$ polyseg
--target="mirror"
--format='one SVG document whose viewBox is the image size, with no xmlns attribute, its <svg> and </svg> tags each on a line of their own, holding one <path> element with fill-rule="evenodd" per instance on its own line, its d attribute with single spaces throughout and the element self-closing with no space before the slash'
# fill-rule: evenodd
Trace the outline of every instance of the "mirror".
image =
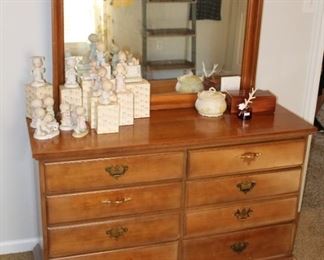
<svg viewBox="0 0 324 260">
<path fill-rule="evenodd" d="M 199 10 L 200 4 L 176 3 L 159 3 L 168 1 L 155 0 L 132 0 L 122 1 L 104 0 L 89 1 L 61 0 L 52 0 L 53 18 L 53 74 L 54 96 L 58 102 L 58 85 L 64 83 L 64 55 L 76 55 L 85 58 L 89 55 L 89 42 L 87 38 L 90 33 L 99 33 L 101 41 L 105 43 L 106 49 L 111 50 L 113 45 L 129 50 L 141 60 L 144 77 L 150 79 L 160 79 L 173 78 L 184 72 L 185 66 L 177 70 L 159 69 L 155 71 L 150 60 L 159 61 L 163 60 L 169 62 L 171 58 L 178 60 L 186 60 L 189 64 L 187 69 L 192 69 L 200 76 L 202 72 L 202 61 L 204 61 L 209 72 L 215 63 L 219 64 L 218 70 L 219 74 L 241 75 L 241 88 L 248 89 L 254 85 L 262 6 L 262 1 L 256 0 L 222 0 L 218 14 L 213 13 L 211 19 L 203 20 L 207 10 Z M 153 95 L 159 95 L 164 91 L 173 92 L 175 80 L 151 80 Z M 76 22 L 77 26 L 73 28 L 74 19 L 80 19 L 78 17 L 88 17 L 89 24 Z M 80 7 L 80 3 L 88 2 L 91 6 Z M 152 28 L 171 28 L 168 30 L 152 30 Z M 73 13 L 74 5 L 76 3 L 78 12 Z M 148 31 L 144 38 L 141 31 Z M 191 29 L 186 31 L 179 29 L 184 27 Z M 185 1 L 169 1 L 170 2 L 187 2 Z M 211 38 L 218 39 L 210 42 Z M 192 31 L 196 31 L 196 38 Z M 145 3 L 147 2 L 160 2 L 158 3 Z M 178 31 L 171 29 L 176 27 Z M 186 35 L 178 35 L 182 33 Z"/>
</svg>

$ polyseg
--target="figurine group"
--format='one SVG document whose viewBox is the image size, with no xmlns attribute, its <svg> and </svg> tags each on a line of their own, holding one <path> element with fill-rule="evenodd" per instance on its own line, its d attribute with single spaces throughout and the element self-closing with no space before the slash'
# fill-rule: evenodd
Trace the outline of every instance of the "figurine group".
<svg viewBox="0 0 324 260">
<path fill-rule="evenodd" d="M 70 56 L 65 58 L 65 84 L 60 86 L 60 124 L 56 121 L 53 108 L 54 102 L 53 96 L 47 88 L 46 91 L 40 89 L 47 84 L 44 77 L 45 70 L 44 65 L 44 58 L 39 56 L 33 57 L 32 68 L 33 81 L 28 87 L 26 98 L 27 107 L 30 113 L 26 116 L 32 118 L 31 127 L 35 128 L 34 138 L 42 140 L 49 139 L 59 135 L 60 131 L 73 131 L 72 136 L 78 138 L 85 136 L 89 133 L 87 122 L 89 120 L 90 127 L 96 129 L 98 133 L 106 133 L 119 132 L 119 125 L 130 125 L 134 123 L 134 118 L 149 117 L 149 110 L 150 86 L 148 82 L 142 79 L 139 61 L 130 52 L 121 50 L 117 45 L 113 45 L 110 55 L 110 62 L 106 62 L 107 54 L 104 44 L 99 41 L 99 37 L 95 34 L 91 34 L 88 38 L 90 42 L 89 56 L 85 59 L 87 62 L 85 71 L 78 70 L 78 57 Z M 135 108 L 135 103 L 138 104 Z"/>
</svg>

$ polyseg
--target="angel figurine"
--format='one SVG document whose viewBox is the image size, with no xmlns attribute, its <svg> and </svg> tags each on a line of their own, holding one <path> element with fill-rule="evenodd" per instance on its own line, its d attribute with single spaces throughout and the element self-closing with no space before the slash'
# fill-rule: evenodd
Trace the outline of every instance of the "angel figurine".
<svg viewBox="0 0 324 260">
<path fill-rule="evenodd" d="M 46 81 L 45 81 L 44 77 L 45 69 L 44 64 L 44 60 L 45 58 L 41 56 L 33 56 L 32 59 L 32 69 L 33 81 L 31 85 L 34 87 L 37 87 L 44 86 Z"/>
</svg>

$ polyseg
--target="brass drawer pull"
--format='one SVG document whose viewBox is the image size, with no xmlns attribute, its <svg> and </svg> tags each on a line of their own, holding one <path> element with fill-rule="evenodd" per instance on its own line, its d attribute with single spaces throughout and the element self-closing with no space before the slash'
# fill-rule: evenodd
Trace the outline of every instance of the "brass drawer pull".
<svg viewBox="0 0 324 260">
<path fill-rule="evenodd" d="M 117 240 L 121 237 L 125 235 L 128 231 L 128 229 L 129 228 L 125 227 L 119 226 L 121 227 L 115 227 L 110 229 L 106 231 L 106 234 L 109 235 L 110 238 Z"/>
<path fill-rule="evenodd" d="M 261 156 L 261 153 L 249 152 L 247 152 L 243 154 L 240 157 L 243 161 L 249 164 L 253 161 L 254 161 L 259 157 Z"/>
<path fill-rule="evenodd" d="M 105 204 L 109 204 L 118 206 L 127 202 L 131 201 L 133 199 L 129 197 L 125 197 L 127 198 L 118 199 L 113 201 L 111 200 L 102 200 L 101 203 Z"/>
<path fill-rule="evenodd" d="M 250 208 L 244 208 L 242 209 L 237 209 L 234 214 L 235 217 L 240 220 L 246 219 L 250 217 L 252 212 L 254 211 Z"/>
<path fill-rule="evenodd" d="M 255 187 L 256 183 L 255 181 L 244 181 L 236 185 L 238 189 L 242 192 L 246 194 L 249 192 Z"/>
<path fill-rule="evenodd" d="M 237 253 L 240 253 L 244 251 L 247 247 L 248 246 L 248 242 L 240 241 L 242 242 L 237 242 L 233 244 L 230 246 L 233 251 Z"/>
<path fill-rule="evenodd" d="M 114 166 L 110 166 L 105 168 L 105 171 L 110 174 L 113 178 L 117 179 L 125 174 L 128 169 L 128 166 L 126 165 L 116 165 Z"/>
</svg>

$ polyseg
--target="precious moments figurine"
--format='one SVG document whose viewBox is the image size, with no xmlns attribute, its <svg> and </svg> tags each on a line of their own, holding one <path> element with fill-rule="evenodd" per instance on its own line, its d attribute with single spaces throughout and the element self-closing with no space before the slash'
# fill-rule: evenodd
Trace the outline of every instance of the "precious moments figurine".
<svg viewBox="0 0 324 260">
<path fill-rule="evenodd" d="M 36 129 L 34 133 L 34 138 L 39 140 L 43 140 L 50 139 L 58 135 L 59 135 L 59 127 L 53 115 L 46 113 L 44 109 L 42 108 L 37 108 L 35 112 L 36 114 L 37 121 L 36 122 Z"/>
<path fill-rule="evenodd" d="M 60 130 L 65 131 L 69 131 L 73 130 L 73 122 L 71 112 L 71 106 L 67 103 L 62 103 L 60 106 L 61 117 L 61 121 Z"/>
<path fill-rule="evenodd" d="M 39 87 L 44 86 L 46 82 L 44 78 L 45 69 L 44 64 L 44 59 L 46 59 L 42 56 L 33 56 L 32 59 L 32 69 L 33 81 L 31 85 L 34 87 Z"/>
<path fill-rule="evenodd" d="M 126 90 L 125 78 L 127 73 L 125 66 L 124 67 L 123 63 L 118 63 L 114 72 L 115 77 L 116 81 L 116 92 L 122 92 L 126 91 Z"/>
<path fill-rule="evenodd" d="M 93 33 L 88 36 L 88 40 L 90 41 L 90 49 L 89 60 L 92 61 L 96 59 L 96 45 L 99 39 L 98 40 L 98 35 Z"/>
<path fill-rule="evenodd" d="M 76 116 L 76 125 L 74 128 L 74 130 L 72 136 L 76 138 L 81 138 L 87 135 L 89 131 L 86 122 L 85 111 L 83 107 L 82 106 L 78 106 L 75 110 Z"/>
<path fill-rule="evenodd" d="M 77 73 L 76 66 L 77 62 L 75 57 L 72 56 L 70 57 L 65 58 L 66 62 L 65 79 L 65 87 L 70 88 L 76 88 L 78 87 L 77 78 Z"/>
</svg>

